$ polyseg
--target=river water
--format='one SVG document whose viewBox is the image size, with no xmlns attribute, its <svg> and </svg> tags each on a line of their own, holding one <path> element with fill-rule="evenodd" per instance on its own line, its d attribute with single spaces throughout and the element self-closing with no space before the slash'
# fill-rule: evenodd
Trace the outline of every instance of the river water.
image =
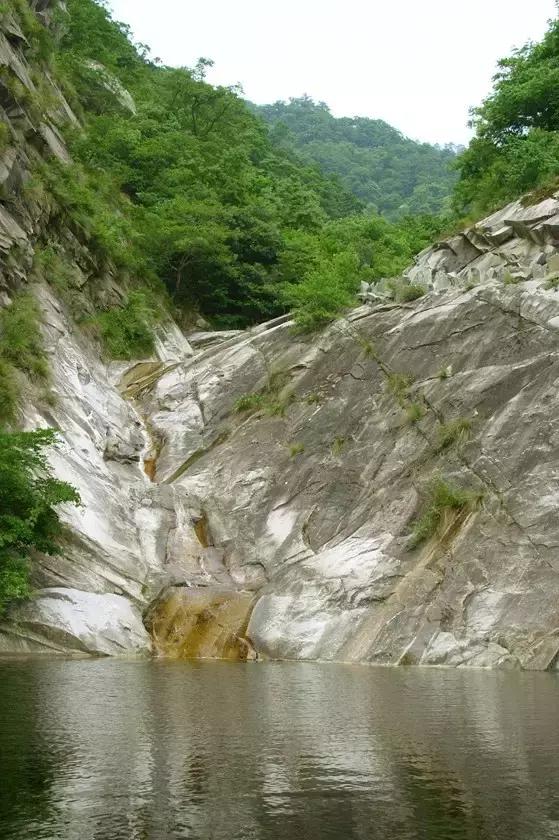
<svg viewBox="0 0 559 840">
<path fill-rule="evenodd" d="M 37 660 L 0 662 L 0 839 L 5 840 L 157 840 L 165 838 L 196 838 L 202 840 L 417 840 L 545 840 L 559 837 L 559 675 L 506 672 L 394 669 L 295 663 L 262 664 Z"/>
</svg>

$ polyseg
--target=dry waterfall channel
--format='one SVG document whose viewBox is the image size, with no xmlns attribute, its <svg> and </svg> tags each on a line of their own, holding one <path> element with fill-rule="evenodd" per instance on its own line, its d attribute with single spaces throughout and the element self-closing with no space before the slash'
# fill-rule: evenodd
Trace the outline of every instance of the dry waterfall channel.
<svg viewBox="0 0 559 840">
<path fill-rule="evenodd" d="M 61 557 L 37 557 L 34 599 L 12 611 L 0 629 L 0 653 L 149 654 L 177 657 L 321 659 L 378 663 L 551 669 L 556 666 L 559 649 L 559 414 L 557 407 L 559 368 L 559 201 L 552 198 L 528 208 L 518 201 L 468 231 L 419 255 L 407 278 L 426 287 L 428 294 L 412 304 L 397 305 L 380 284 L 371 299 L 317 336 L 296 335 L 287 317 L 240 334 L 197 334 L 189 342 L 172 322 L 159 329 L 157 358 L 107 367 L 47 286 L 37 286 L 57 402 L 51 409 L 26 406 L 25 427 L 55 426 L 63 436 L 52 458 L 56 474 L 78 486 L 84 506 L 64 511 L 67 532 Z M 414 545 L 409 537 L 430 508 L 433 486 L 458 488 L 463 495 L 436 510 L 436 526 Z"/>
</svg>

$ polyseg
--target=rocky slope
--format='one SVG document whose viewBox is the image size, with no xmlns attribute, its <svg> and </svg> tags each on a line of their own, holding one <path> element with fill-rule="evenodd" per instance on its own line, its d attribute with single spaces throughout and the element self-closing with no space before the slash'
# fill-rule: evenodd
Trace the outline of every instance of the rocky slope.
<svg viewBox="0 0 559 840">
<path fill-rule="evenodd" d="M 56 84 L 47 75 L 49 110 L 35 106 L 36 84 L 26 60 L 26 36 L 9 15 L 0 22 L 0 116 L 12 139 L 0 158 L 0 306 L 24 288 L 33 291 L 40 304 L 54 400 L 28 388 L 23 419 L 24 427 L 53 426 L 62 434 L 51 460 L 58 476 L 78 486 L 84 506 L 62 511 L 67 527 L 60 557 L 36 557 L 33 600 L 11 611 L 0 627 L 0 653 L 155 654 L 173 657 L 306 658 L 397 664 L 500 666 L 546 669 L 556 667 L 559 649 L 558 503 L 559 417 L 556 406 L 559 348 L 559 201 L 555 196 L 528 207 L 519 202 L 420 255 L 400 284 L 422 285 L 428 294 L 410 304 L 391 300 L 393 283 L 362 290 L 364 304 L 317 336 L 297 336 L 287 316 L 245 333 L 195 334 L 187 340 L 172 321 L 160 325 L 156 356 L 125 365 L 104 363 L 95 340 L 78 327 L 48 271 L 36 272 L 35 257 L 40 244 L 53 243 L 71 268 L 71 300 L 79 299 L 82 317 L 101 305 L 118 305 L 126 291 L 113 265 L 101 257 L 48 196 L 29 187 L 37 164 L 52 157 L 68 160 L 59 126 L 76 119 Z M 31 5 L 47 21 L 52 2 L 42 0 Z M 434 511 L 432 497 L 435 487 L 446 491 L 446 501 Z M 424 540 L 409 540 L 421 521 Z"/>
<path fill-rule="evenodd" d="M 55 408 L 27 405 L 26 426 L 55 425 L 64 436 L 52 459 L 58 475 L 78 485 L 85 506 L 64 512 L 69 531 L 62 558 L 37 558 L 36 596 L 1 626 L 0 651 L 51 651 L 108 654 L 151 651 L 168 656 L 311 658 L 393 664 L 500 666 L 546 669 L 555 667 L 559 650 L 558 500 L 559 426 L 556 397 L 559 368 L 558 226 L 559 200 L 552 198 L 534 206 L 511 205 L 468 231 L 421 254 L 407 279 L 430 290 L 421 300 L 405 304 L 375 297 L 317 336 L 297 336 L 288 317 L 244 333 L 193 337 L 193 348 L 171 323 L 162 328 L 157 359 L 106 367 L 47 286 L 37 285 L 57 400 Z M 426 508 L 433 480 L 475 492 L 478 503 L 443 509 L 437 529 L 414 549 L 409 542 L 414 523 Z"/>
</svg>

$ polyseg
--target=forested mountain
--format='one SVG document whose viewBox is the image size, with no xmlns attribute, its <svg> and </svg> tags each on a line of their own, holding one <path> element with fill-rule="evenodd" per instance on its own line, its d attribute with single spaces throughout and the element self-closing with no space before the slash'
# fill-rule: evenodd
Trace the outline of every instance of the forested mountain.
<svg viewBox="0 0 559 840">
<path fill-rule="evenodd" d="M 214 88 L 204 82 L 206 62 L 202 61 L 192 70 L 163 67 L 151 62 L 146 50 L 133 47 L 126 28 L 110 21 L 106 10 L 91 0 L 70 0 L 68 20 L 57 58 L 58 65 L 77 92 L 73 101 L 87 130 L 76 134 L 71 150 L 81 171 L 78 179 L 75 167 L 58 171 L 58 189 L 61 179 L 73 202 L 88 198 L 97 210 L 87 223 L 96 225 L 110 195 L 121 194 L 120 232 L 115 230 L 115 214 L 101 233 L 117 258 L 138 275 L 147 273 L 161 278 L 178 304 L 233 323 L 246 323 L 275 313 L 281 305 L 275 285 L 282 280 L 275 271 L 288 229 L 316 232 L 329 220 L 362 210 L 358 201 L 334 180 L 272 148 L 262 124 L 250 113 L 234 89 Z M 114 95 L 115 84 L 102 82 L 106 72 L 132 94 L 133 108 Z M 82 183 L 83 192 L 76 196 L 76 183 Z"/>
<path fill-rule="evenodd" d="M 361 117 L 347 118 L 334 118 L 325 102 L 314 102 L 308 95 L 253 108 L 271 127 L 271 138 L 275 145 L 285 149 L 295 148 L 305 162 L 318 164 L 322 171 L 338 176 L 345 187 L 370 207 L 390 218 L 395 218 L 410 214 L 439 213 L 448 211 L 456 176 L 451 166 L 455 158 L 456 148 L 450 145 L 443 148 L 413 141 L 382 120 Z"/>
</svg>

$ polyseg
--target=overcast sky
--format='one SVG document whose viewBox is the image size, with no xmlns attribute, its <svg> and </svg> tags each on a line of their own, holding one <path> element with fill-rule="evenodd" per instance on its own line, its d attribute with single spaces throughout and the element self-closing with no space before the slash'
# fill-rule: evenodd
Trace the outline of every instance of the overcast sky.
<svg viewBox="0 0 559 840">
<path fill-rule="evenodd" d="M 380 117 L 417 140 L 464 143 L 468 141 L 468 107 L 477 104 L 489 91 L 497 59 L 508 54 L 513 47 L 543 36 L 547 20 L 556 14 L 554 0 L 348 0 L 152 0 L 109 0 L 116 18 L 130 24 L 137 39 L 151 45 L 153 54 L 172 66 L 192 66 L 200 55 L 214 60 L 216 66 L 208 78 L 213 84 L 242 84 L 247 97 L 260 104 L 306 93 L 329 104 L 335 115 Z"/>
</svg>

